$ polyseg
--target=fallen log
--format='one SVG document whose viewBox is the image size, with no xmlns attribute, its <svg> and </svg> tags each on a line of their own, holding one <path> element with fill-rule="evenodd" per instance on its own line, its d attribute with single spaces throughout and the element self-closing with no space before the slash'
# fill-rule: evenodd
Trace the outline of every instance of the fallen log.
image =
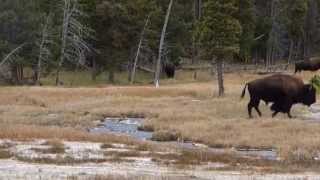
<svg viewBox="0 0 320 180">
<path fill-rule="evenodd" d="M 137 66 L 137 68 L 143 71 L 150 73 L 155 73 L 155 71 L 149 68 L 141 66 Z"/>
</svg>

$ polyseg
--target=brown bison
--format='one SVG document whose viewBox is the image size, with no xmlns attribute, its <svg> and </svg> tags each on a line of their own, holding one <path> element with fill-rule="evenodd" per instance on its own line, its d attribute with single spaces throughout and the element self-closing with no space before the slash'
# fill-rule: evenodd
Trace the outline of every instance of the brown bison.
<svg viewBox="0 0 320 180">
<path fill-rule="evenodd" d="M 242 93 L 242 99 L 245 95 L 246 89 L 247 87 L 250 94 L 250 101 L 248 105 L 248 113 L 250 118 L 252 118 L 252 108 L 255 108 L 260 117 L 261 113 L 258 107 L 261 99 L 267 103 L 272 102 L 271 110 L 274 112 L 272 117 L 276 116 L 280 112 L 287 113 L 289 118 L 292 118 L 290 112 L 292 105 L 299 103 L 309 106 L 316 102 L 316 90 L 312 85 L 308 84 L 304 84 L 302 80 L 296 77 L 288 75 L 282 74 L 278 74 L 260 79 L 255 80 L 250 82 L 246 84 L 244 89 Z"/>
<path fill-rule="evenodd" d="M 320 61 L 306 61 L 302 62 L 299 62 L 295 64 L 295 73 L 303 71 L 316 71 L 320 69 Z"/>
<path fill-rule="evenodd" d="M 164 71 L 167 76 L 169 79 L 173 79 L 175 76 L 176 67 L 175 66 L 173 63 L 166 63 L 164 66 Z"/>
</svg>

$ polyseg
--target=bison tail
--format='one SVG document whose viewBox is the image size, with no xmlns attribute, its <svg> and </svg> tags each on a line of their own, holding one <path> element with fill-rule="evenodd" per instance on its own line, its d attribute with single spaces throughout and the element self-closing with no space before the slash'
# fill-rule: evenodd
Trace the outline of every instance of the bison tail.
<svg viewBox="0 0 320 180">
<path fill-rule="evenodd" d="M 248 86 L 248 84 L 246 84 L 242 92 L 241 98 L 244 98 L 246 91 L 246 90 Z"/>
</svg>

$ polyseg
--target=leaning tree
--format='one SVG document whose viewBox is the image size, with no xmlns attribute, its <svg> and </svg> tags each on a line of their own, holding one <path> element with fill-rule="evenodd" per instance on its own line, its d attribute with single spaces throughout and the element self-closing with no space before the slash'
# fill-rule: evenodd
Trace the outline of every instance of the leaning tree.
<svg viewBox="0 0 320 180">
<path fill-rule="evenodd" d="M 155 75 L 154 83 L 157 88 L 159 87 L 159 84 L 161 69 L 162 60 L 163 56 L 164 44 L 165 38 L 167 27 L 169 20 L 173 4 L 173 0 L 170 0 L 166 15 L 165 20 L 162 31 L 160 41 L 159 47 L 158 58 L 156 66 Z"/>
<path fill-rule="evenodd" d="M 60 51 L 59 60 L 56 72 L 56 85 L 59 85 L 60 81 L 60 72 L 62 67 L 66 60 L 72 63 L 79 65 L 79 64 L 84 65 L 85 53 L 91 50 L 91 46 L 88 41 L 88 39 L 92 38 L 92 30 L 87 24 L 83 23 L 82 19 L 86 17 L 87 15 L 83 10 L 79 1 L 75 0 L 63 0 L 63 2 L 61 5 L 61 11 L 63 15 L 62 23 L 61 28 L 60 43 L 61 43 L 60 47 Z"/>
</svg>

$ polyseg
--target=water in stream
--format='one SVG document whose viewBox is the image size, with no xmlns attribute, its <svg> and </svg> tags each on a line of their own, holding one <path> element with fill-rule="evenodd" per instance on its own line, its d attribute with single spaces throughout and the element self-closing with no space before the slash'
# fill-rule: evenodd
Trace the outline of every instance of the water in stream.
<svg viewBox="0 0 320 180">
<path fill-rule="evenodd" d="M 144 119 L 138 118 L 129 118 L 125 119 L 119 118 L 106 118 L 102 123 L 98 125 L 98 127 L 91 129 L 90 128 L 90 132 L 95 133 L 112 133 L 122 135 L 126 135 L 142 140 L 150 140 L 152 136 L 153 133 L 151 132 L 140 131 L 138 128 L 142 125 Z"/>
</svg>

